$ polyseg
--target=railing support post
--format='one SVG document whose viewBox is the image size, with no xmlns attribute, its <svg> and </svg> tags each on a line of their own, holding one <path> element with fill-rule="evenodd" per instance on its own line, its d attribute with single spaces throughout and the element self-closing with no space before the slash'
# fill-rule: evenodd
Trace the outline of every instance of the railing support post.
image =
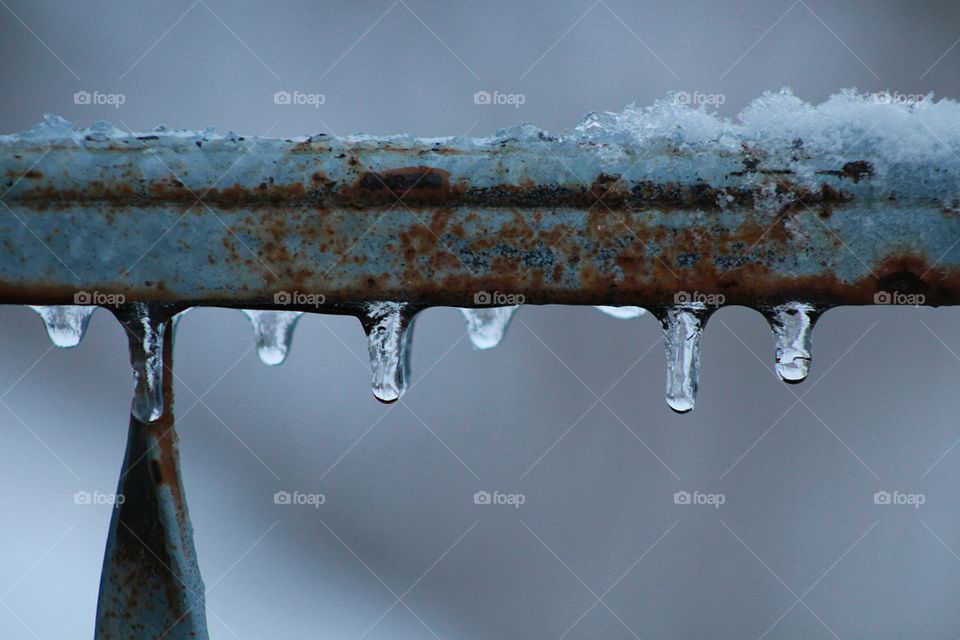
<svg viewBox="0 0 960 640">
<path fill-rule="evenodd" d="M 117 494 L 123 497 L 113 512 L 102 571 L 95 634 L 97 640 L 160 638 L 170 640 L 207 639 L 204 602 L 204 588 L 193 547 L 192 532 L 180 473 L 173 413 L 173 319 L 162 320 L 163 412 L 159 419 L 146 423 L 131 414 L 128 439 Z M 137 321 L 126 321 L 132 355 L 142 348 L 143 336 L 137 334 Z"/>
</svg>

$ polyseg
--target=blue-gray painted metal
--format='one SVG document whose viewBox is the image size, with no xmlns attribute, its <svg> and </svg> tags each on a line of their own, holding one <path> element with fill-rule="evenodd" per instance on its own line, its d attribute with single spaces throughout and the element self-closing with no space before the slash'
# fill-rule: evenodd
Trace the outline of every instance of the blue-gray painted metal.
<svg viewBox="0 0 960 640">
<path fill-rule="evenodd" d="M 529 126 L 481 139 L 392 137 L 260 139 L 200 132 L 157 132 L 132 136 L 103 126 L 77 133 L 53 119 L 41 135 L 0 138 L 0 174 L 8 176 L 0 234 L 7 255 L 0 263 L 0 299 L 68 304 L 77 291 L 123 295 L 126 300 L 174 300 L 200 304 L 270 306 L 279 291 L 305 291 L 321 294 L 329 304 L 388 299 L 471 307 L 475 292 L 491 287 L 525 294 L 527 303 L 667 304 L 672 291 L 723 287 L 731 303 L 751 303 L 782 289 L 805 290 L 814 278 L 832 277 L 837 283 L 811 293 L 843 303 L 870 303 L 865 280 L 881 282 L 908 257 L 925 268 L 911 275 L 937 280 L 931 304 L 952 303 L 955 290 L 940 285 L 955 278 L 960 261 L 958 204 L 960 159 L 950 154 L 933 167 L 926 156 L 895 158 L 874 140 L 824 151 L 798 140 L 749 144 L 740 138 L 694 142 L 665 134 L 634 141 L 581 135 L 556 138 Z"/>
</svg>

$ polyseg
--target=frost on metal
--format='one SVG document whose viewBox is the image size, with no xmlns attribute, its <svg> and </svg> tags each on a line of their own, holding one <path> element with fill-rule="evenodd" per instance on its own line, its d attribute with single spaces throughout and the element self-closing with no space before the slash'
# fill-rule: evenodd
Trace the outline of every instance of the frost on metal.
<svg viewBox="0 0 960 640">
<path fill-rule="evenodd" d="M 336 152 L 362 151 L 370 169 L 390 169 L 397 150 L 414 152 L 431 166 L 465 179 L 475 188 L 532 184 L 576 184 L 602 173 L 628 175 L 630 181 L 691 178 L 713 182 L 728 177 L 728 159 L 736 162 L 746 149 L 794 169 L 800 181 L 814 186 L 822 164 L 842 164 L 854 157 L 869 157 L 876 176 L 889 188 L 911 194 L 911 168 L 924 177 L 955 184 L 960 171 L 955 153 L 960 149 L 960 105 L 952 100 L 928 98 L 910 104 L 880 99 L 877 95 L 845 91 L 818 105 L 808 104 L 786 90 L 757 99 L 732 120 L 664 98 L 645 108 L 632 105 L 617 113 L 587 113 L 574 129 L 554 134 L 527 123 L 483 137 L 419 137 L 407 134 L 388 136 L 352 135 L 338 138 L 325 134 L 278 139 L 215 133 L 213 129 L 195 130 L 160 127 L 148 132 L 127 132 L 101 120 L 88 129 L 74 129 L 68 120 L 48 114 L 40 124 L 22 133 L 0 136 L 0 148 L 25 150 L 34 147 L 71 150 L 73 154 L 120 148 L 134 152 L 117 166 L 77 165 L 64 157 L 71 174 L 55 184 L 81 186 L 94 178 L 122 178 L 124 169 L 138 168 L 137 178 L 167 177 L 177 168 L 186 186 L 196 190 L 219 183 L 239 149 L 252 151 L 230 171 L 227 183 L 257 185 L 270 177 L 283 185 L 301 177 L 299 163 L 271 164 L 292 150 L 328 152 L 310 166 L 323 170 L 326 180 L 336 182 L 354 177 L 356 171 Z M 473 154 L 496 152 L 499 161 L 476 164 Z M 35 185 L 29 181 L 12 189 L 13 197 Z M 927 169 L 934 163 L 945 165 L 934 177 Z M 655 154 L 672 151 L 667 158 Z M 641 157 L 650 161 L 634 164 Z"/>
</svg>

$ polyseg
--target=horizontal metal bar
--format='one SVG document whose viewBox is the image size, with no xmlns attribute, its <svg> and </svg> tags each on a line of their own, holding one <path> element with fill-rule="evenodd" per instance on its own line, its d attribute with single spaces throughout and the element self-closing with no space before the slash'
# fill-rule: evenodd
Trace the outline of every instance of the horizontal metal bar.
<svg viewBox="0 0 960 640">
<path fill-rule="evenodd" d="M 124 300 L 332 311 L 366 300 L 401 300 L 420 305 L 480 306 L 483 292 L 522 296 L 525 303 L 670 305 L 684 292 L 722 293 L 724 303 L 760 306 L 801 299 L 823 306 L 872 303 L 878 291 L 923 294 L 926 305 L 956 304 L 960 299 L 960 223 L 955 200 L 960 182 L 960 159 L 948 154 L 934 166 L 927 157 L 897 159 L 876 140 L 827 151 L 800 140 L 749 144 L 744 140 L 692 143 L 661 135 L 625 144 L 572 136 L 557 139 L 526 126 L 485 139 L 335 138 L 324 135 L 288 141 L 165 131 L 131 136 L 102 126 L 83 132 L 68 130 L 52 141 L 62 121 L 50 120 L 42 134 L 0 137 L 0 173 L 7 181 L 0 235 L 6 254 L 0 265 L 0 301 L 46 304 Z"/>
</svg>

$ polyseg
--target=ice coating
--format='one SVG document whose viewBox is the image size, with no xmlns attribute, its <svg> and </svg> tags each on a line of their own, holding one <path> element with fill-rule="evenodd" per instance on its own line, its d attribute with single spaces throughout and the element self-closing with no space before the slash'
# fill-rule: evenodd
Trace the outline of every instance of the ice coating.
<svg viewBox="0 0 960 640">
<path fill-rule="evenodd" d="M 41 316 L 49 336 L 56 347 L 69 348 L 77 346 L 82 340 L 88 327 L 89 320 L 97 307 L 93 306 L 58 305 L 54 306 L 30 306 L 30 308 Z"/>
<path fill-rule="evenodd" d="M 321 138 L 335 139 L 360 145 L 388 143 L 394 146 L 450 146 L 473 148 L 505 144 L 550 145 L 589 142 L 595 144 L 633 146 L 664 139 L 685 145 L 721 147 L 736 152 L 743 141 L 769 147 L 794 148 L 798 138 L 805 148 L 822 152 L 841 151 L 855 144 L 857 149 L 874 149 L 890 160 L 946 158 L 960 145 L 960 132 L 955 125 L 960 117 L 960 103 L 949 99 L 935 100 L 932 94 L 901 101 L 888 93 L 861 93 L 851 89 L 843 90 L 817 105 L 809 104 L 786 89 L 766 93 L 749 104 L 734 120 L 700 108 L 693 108 L 672 94 L 647 106 L 629 105 L 619 112 L 588 112 L 572 130 L 553 134 L 528 123 L 500 130 L 486 137 L 420 137 L 410 134 L 379 136 L 357 134 L 336 138 L 322 134 L 289 138 L 294 143 Z M 234 133 L 218 134 L 212 129 L 173 129 L 162 126 L 147 132 L 127 132 L 101 120 L 89 128 L 73 128 L 71 121 L 46 113 L 43 121 L 25 132 L 0 136 L 0 143 L 30 141 L 51 143 L 58 140 L 78 143 L 143 138 L 180 139 L 192 145 L 196 140 L 242 142 L 244 138 Z"/>
<path fill-rule="evenodd" d="M 275 366 L 282 364 L 286 359 L 292 340 L 295 327 L 303 312 L 293 311 L 245 310 L 243 312 L 251 323 L 256 339 L 258 356 L 264 364 Z"/>
<path fill-rule="evenodd" d="M 776 372 L 782 381 L 793 383 L 801 382 L 807 377 L 812 354 L 812 332 L 815 319 L 813 306 L 799 302 L 790 302 L 773 308 L 769 318 L 776 342 Z"/>
<path fill-rule="evenodd" d="M 412 339 L 414 316 L 407 303 L 387 302 L 375 302 L 366 305 L 366 312 L 361 320 L 368 338 L 368 347 L 372 373 L 372 390 L 377 399 L 386 403 L 397 401 L 407 389 L 410 373 L 410 347 Z"/>
<path fill-rule="evenodd" d="M 294 146 L 307 145 L 317 153 L 308 171 L 320 170 L 332 183 L 354 182 L 357 171 L 341 159 L 341 153 L 363 152 L 368 171 L 398 169 L 407 161 L 395 151 L 403 148 L 422 157 L 424 165 L 448 172 L 454 181 L 465 179 L 475 188 L 551 184 L 586 188 L 600 175 L 620 175 L 626 184 L 633 182 L 704 182 L 720 189 L 731 182 L 731 173 L 744 169 L 741 161 L 744 153 L 759 163 L 758 170 L 737 184 L 770 182 L 760 168 L 790 173 L 797 188 L 842 180 L 829 172 L 849 162 L 868 161 L 876 181 L 843 181 L 844 189 L 895 192 L 899 198 L 936 191 L 949 200 L 960 196 L 960 102 L 926 95 L 903 101 L 888 93 L 869 94 L 847 89 L 816 105 L 805 102 L 787 90 L 762 94 L 732 120 L 688 105 L 673 95 L 644 107 L 629 105 L 620 112 L 589 113 L 571 130 L 553 134 L 526 123 L 483 137 L 419 137 L 409 134 L 386 136 L 356 135 L 337 137 L 321 134 L 284 139 L 248 138 L 232 133 L 159 127 L 152 132 L 124 132 L 102 121 L 87 129 L 73 129 L 70 122 L 49 114 L 41 124 L 23 133 L 0 136 L 0 146 L 48 145 L 55 142 L 78 150 L 108 148 L 144 152 L 125 156 L 122 164 L 104 170 L 99 179 L 136 188 L 142 182 L 168 181 L 172 171 L 183 180 L 184 186 L 201 194 L 229 171 L 233 182 L 253 187 L 272 179 L 279 185 L 305 183 L 301 165 L 279 162 Z M 45 174 L 56 177 L 58 188 L 77 188 L 89 176 L 66 174 L 57 153 L 44 159 Z M 495 162 L 478 162 L 476 154 L 502 150 L 511 152 Z M 12 197 L 32 186 L 27 180 L 10 187 Z M 235 155 L 253 144 L 257 153 Z M 657 161 L 637 162 L 647 155 Z M 931 178 L 930 166 L 939 166 Z"/>
<path fill-rule="evenodd" d="M 131 412 L 136 419 L 145 423 L 153 422 L 161 417 L 164 411 L 163 390 L 163 342 L 167 322 L 161 320 L 149 304 L 133 303 L 133 314 L 122 321 L 129 335 L 130 357 L 133 373 L 134 389 Z"/>
<path fill-rule="evenodd" d="M 670 408 L 679 413 L 690 412 L 694 407 L 699 384 L 700 366 L 700 342 L 704 321 L 704 304 L 686 304 L 670 308 L 663 319 L 665 346 L 667 361 L 666 390 L 666 401 Z"/>
<path fill-rule="evenodd" d="M 595 306 L 594 308 L 605 314 L 618 319 L 631 319 L 643 316 L 647 311 L 641 307 L 633 306 Z"/>
<path fill-rule="evenodd" d="M 518 306 L 510 306 L 506 307 L 480 308 L 460 308 L 466 320 L 468 335 L 475 348 L 483 350 L 490 349 L 497 346 L 501 341 Z"/>
<path fill-rule="evenodd" d="M 73 123 L 59 116 L 47 113 L 43 115 L 43 120 L 32 128 L 14 136 L 0 136 L 0 142 L 7 138 L 17 138 L 21 140 L 42 143 L 54 143 L 59 141 L 63 143 L 72 142 L 79 144 L 83 139 L 83 133 L 74 129 Z"/>
<path fill-rule="evenodd" d="M 888 160 L 947 158 L 960 144 L 960 133 L 956 126 L 960 113 L 960 103 L 947 99 L 934 100 L 933 93 L 902 100 L 888 93 L 860 93 L 852 89 L 843 90 L 818 105 L 807 103 L 786 89 L 776 92 L 767 92 L 753 101 L 733 120 L 721 117 L 704 109 L 691 108 L 672 96 L 646 107 L 630 105 L 620 112 L 587 113 L 570 136 L 582 140 L 620 144 L 637 144 L 656 139 L 671 139 L 684 145 L 719 146 L 735 152 L 744 141 L 766 148 L 795 147 L 798 139 L 805 150 L 815 149 L 818 153 L 873 149 Z"/>
</svg>

